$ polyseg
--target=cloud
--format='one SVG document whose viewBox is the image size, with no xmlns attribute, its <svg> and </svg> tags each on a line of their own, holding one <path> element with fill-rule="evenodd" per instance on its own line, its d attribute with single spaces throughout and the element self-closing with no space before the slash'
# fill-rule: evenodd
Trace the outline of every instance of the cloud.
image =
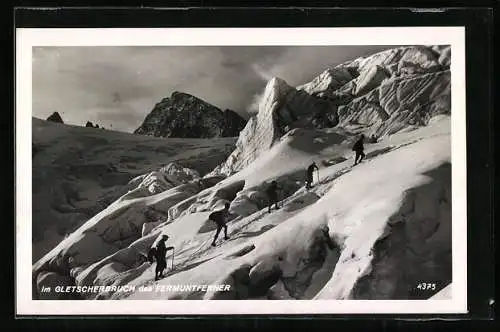
<svg viewBox="0 0 500 332">
<path fill-rule="evenodd" d="M 88 120 L 100 123 L 106 127 L 113 125 L 113 129 L 131 132 L 137 128 L 156 103 L 169 96 L 176 90 L 192 94 L 222 109 L 232 109 L 244 115 L 255 111 L 268 79 L 274 76 L 281 77 L 294 87 L 308 81 L 331 65 L 388 48 L 381 46 L 284 47 L 202 47 L 196 46 L 174 47 L 37 47 L 33 49 L 33 115 L 44 119 L 56 110 L 63 115 L 67 123 L 81 125 Z"/>
<path fill-rule="evenodd" d="M 258 113 L 261 100 L 262 100 L 263 95 L 263 91 L 260 93 L 254 94 L 250 103 L 246 109 L 246 110 L 249 115 L 253 115 L 257 113 Z"/>
<path fill-rule="evenodd" d="M 272 72 L 269 68 L 266 68 L 261 65 L 262 64 L 255 63 L 253 65 L 252 63 L 252 68 L 257 75 L 264 81 L 268 81 L 269 80 L 274 76 Z"/>
</svg>

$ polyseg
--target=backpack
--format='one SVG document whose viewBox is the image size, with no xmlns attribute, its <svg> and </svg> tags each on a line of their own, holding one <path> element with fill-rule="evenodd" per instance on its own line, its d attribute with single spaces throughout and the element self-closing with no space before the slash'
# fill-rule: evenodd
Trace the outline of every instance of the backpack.
<svg viewBox="0 0 500 332">
<path fill-rule="evenodd" d="M 210 220 L 213 222 L 217 223 L 218 221 L 219 213 L 220 215 L 219 211 L 215 211 L 211 213 L 208 218 Z"/>
<path fill-rule="evenodd" d="M 149 249 L 147 256 L 147 260 L 151 263 L 153 263 L 156 256 L 156 249 L 157 248 L 153 247 Z"/>
<path fill-rule="evenodd" d="M 215 221 L 216 217 L 215 218 L 216 212 L 217 211 L 210 213 L 209 217 L 207 218 L 210 219 L 208 220 Z"/>
<path fill-rule="evenodd" d="M 215 211 L 210 214 L 208 218 L 212 221 L 216 223 L 217 224 L 223 223 L 224 221 L 223 215 L 223 211 L 221 210 L 217 211 Z"/>
<path fill-rule="evenodd" d="M 355 142 L 352 148 L 352 151 L 355 151 L 360 150 L 361 146 L 361 142 L 359 140 Z"/>
</svg>

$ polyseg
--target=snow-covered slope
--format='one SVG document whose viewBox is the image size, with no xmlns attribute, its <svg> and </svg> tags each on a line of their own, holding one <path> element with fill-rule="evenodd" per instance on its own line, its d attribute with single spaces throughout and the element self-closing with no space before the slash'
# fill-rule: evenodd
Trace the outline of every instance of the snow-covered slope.
<svg viewBox="0 0 500 332">
<path fill-rule="evenodd" d="M 230 292 L 171 291 L 167 292 L 105 293 L 93 294 L 94 298 L 244 299 L 253 298 L 339 299 L 352 298 L 380 299 L 389 298 L 422 298 L 431 295 L 415 292 L 417 280 L 437 280 L 439 290 L 451 281 L 450 168 L 450 128 L 449 117 L 437 117 L 428 127 L 394 135 L 379 143 L 367 145 L 367 161 L 353 168 L 349 148 L 352 137 L 347 131 L 325 130 L 296 130 L 283 137 L 278 143 L 241 172 L 212 185 L 171 189 L 153 196 L 120 200 L 88 222 L 33 266 L 35 288 L 62 282 L 69 285 L 143 285 L 152 283 L 155 271 L 143 256 L 162 232 L 171 236 L 167 244 L 175 246 L 175 272 L 156 285 L 227 283 L 233 286 Z M 224 201 L 231 201 L 232 220 L 229 224 L 230 240 L 213 249 L 210 245 L 215 227 L 206 220 L 209 212 L 220 207 Z M 264 183 L 277 178 L 284 186 L 283 208 L 268 215 L 262 188 Z M 139 237 L 139 225 L 145 221 L 140 208 L 153 207 L 164 212 L 169 209 L 169 219 L 161 221 L 145 236 Z M 301 168 L 313 159 L 321 162 L 319 184 L 309 191 L 303 188 Z M 122 233 L 127 229 L 135 230 L 133 243 L 112 244 L 114 234 Z M 50 297 L 58 294 L 43 293 L 42 297 Z"/>
<path fill-rule="evenodd" d="M 205 174 L 226 158 L 234 147 L 235 138 L 228 138 L 207 140 L 193 139 L 162 139 L 92 128 L 88 128 L 66 125 L 32 118 L 33 147 L 32 171 L 33 198 L 33 261 L 38 260 L 68 234 L 77 229 L 81 224 L 101 211 L 121 196 L 138 185 L 147 189 L 142 195 L 170 188 Z M 181 170 L 184 166 L 195 170 Z M 180 163 L 168 165 L 172 162 Z"/>
<path fill-rule="evenodd" d="M 135 130 L 133 133 L 158 137 L 197 138 L 228 137 L 234 137 L 238 135 L 247 122 L 237 113 L 231 110 L 227 109 L 223 111 L 216 107 L 190 94 L 174 91 L 170 97 L 161 100 L 146 117 L 140 127 Z"/>
</svg>

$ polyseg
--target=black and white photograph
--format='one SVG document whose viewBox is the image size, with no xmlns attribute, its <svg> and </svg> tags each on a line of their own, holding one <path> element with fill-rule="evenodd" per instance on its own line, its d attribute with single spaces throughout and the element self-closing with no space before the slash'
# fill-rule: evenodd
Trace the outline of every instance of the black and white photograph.
<svg viewBox="0 0 500 332">
<path fill-rule="evenodd" d="M 203 29 L 165 30 L 156 44 L 138 36 L 148 34 L 148 28 L 111 39 L 112 33 L 78 32 L 79 39 L 71 39 L 71 31 L 20 31 L 18 111 L 17 121 L 23 152 L 17 152 L 27 160 L 20 165 L 25 200 L 18 209 L 17 236 L 19 271 L 18 290 L 26 312 L 64 313 L 247 313 L 350 312 L 401 311 L 454 311 L 465 310 L 466 235 L 465 196 L 465 128 L 463 28 L 430 27 L 416 30 L 392 28 L 381 29 L 326 29 L 320 40 L 314 31 L 258 31 L 242 35 L 235 29 L 213 35 Z M 393 304 L 393 310 L 384 307 L 385 302 Z"/>
</svg>

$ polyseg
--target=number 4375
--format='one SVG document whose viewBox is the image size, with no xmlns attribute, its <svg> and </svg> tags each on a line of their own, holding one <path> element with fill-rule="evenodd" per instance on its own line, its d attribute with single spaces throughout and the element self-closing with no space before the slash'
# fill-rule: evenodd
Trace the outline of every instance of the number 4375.
<svg viewBox="0 0 500 332">
<path fill-rule="evenodd" d="M 434 283 L 419 283 L 416 288 L 420 290 L 435 290 L 436 288 L 436 284 Z"/>
</svg>

